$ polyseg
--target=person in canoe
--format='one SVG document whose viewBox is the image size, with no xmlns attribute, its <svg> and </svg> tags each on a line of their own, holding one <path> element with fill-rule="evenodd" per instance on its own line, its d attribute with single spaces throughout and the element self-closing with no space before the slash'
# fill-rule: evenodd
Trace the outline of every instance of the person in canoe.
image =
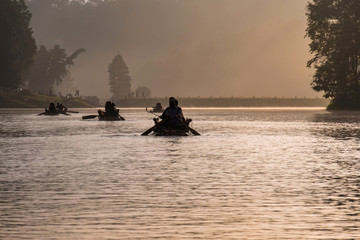
<svg viewBox="0 0 360 240">
<path fill-rule="evenodd" d="M 152 106 L 152 110 L 148 111 L 148 109 L 146 106 L 146 111 L 152 113 L 161 113 L 165 110 L 164 109 L 161 104 L 162 103 L 156 103 L 156 104 L 153 108 Z"/>
<path fill-rule="evenodd" d="M 162 107 L 161 103 L 156 103 L 156 106 L 154 106 L 152 112 L 158 112 L 159 113 L 164 111 L 163 107 Z"/>
<path fill-rule="evenodd" d="M 141 134 L 144 136 L 149 135 L 152 131 L 157 136 L 186 136 L 189 134 L 189 130 L 193 135 L 201 135 L 189 126 L 189 123 L 193 120 L 189 119 L 185 119 L 182 110 L 178 105 L 178 101 L 173 97 L 169 97 L 169 107 L 166 108 L 162 115 L 157 117 L 153 119 L 156 125 Z"/>
<path fill-rule="evenodd" d="M 124 118 L 119 115 L 119 109 L 117 109 L 115 103 L 111 102 L 112 101 L 107 101 L 105 105 L 105 112 L 99 109 L 98 111 L 99 119 L 102 120 L 125 120 Z"/>
<path fill-rule="evenodd" d="M 43 113 L 37 114 L 40 115 L 58 115 L 60 113 L 67 115 L 66 113 L 61 112 L 57 111 L 57 109 L 54 103 L 52 102 L 50 103 L 48 108 L 45 108 L 45 111 Z"/>
<path fill-rule="evenodd" d="M 65 106 L 64 107 L 62 103 L 58 104 L 60 103 L 57 103 L 56 108 L 58 112 L 62 113 L 66 113 L 67 112 L 67 108 Z"/>
<path fill-rule="evenodd" d="M 57 113 L 57 111 L 54 103 L 52 101 L 49 105 L 49 106 L 46 110 L 45 108 L 45 113 Z"/>
<path fill-rule="evenodd" d="M 40 115 L 59 115 L 59 113 L 61 114 L 68 115 L 70 115 L 66 113 L 67 109 L 68 108 L 66 108 L 58 103 L 57 102 L 57 106 L 52 102 L 50 103 L 48 108 L 45 108 L 45 111 L 43 113 L 37 114 Z M 61 106 L 63 107 L 61 108 L 58 107 Z M 61 111 L 60 109 L 61 109 L 63 110 Z"/>
<path fill-rule="evenodd" d="M 185 119 L 183 115 L 183 113 L 181 107 L 178 106 L 178 102 L 174 97 L 170 97 L 169 100 L 169 107 L 167 107 L 160 117 L 163 121 L 160 123 L 163 124 L 165 126 L 178 129 L 180 128 L 184 128 L 184 123 Z"/>
</svg>

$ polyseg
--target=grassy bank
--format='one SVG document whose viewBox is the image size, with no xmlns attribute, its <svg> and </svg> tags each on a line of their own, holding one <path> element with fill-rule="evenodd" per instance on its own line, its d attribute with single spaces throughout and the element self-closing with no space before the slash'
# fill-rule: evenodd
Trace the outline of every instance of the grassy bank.
<svg viewBox="0 0 360 240">
<path fill-rule="evenodd" d="M 0 93 L 0 108 L 44 108 L 48 107 L 50 102 L 58 103 L 63 103 L 67 107 L 75 108 L 79 108 L 94 107 L 93 105 L 87 102 L 80 99 L 74 98 L 69 99 L 60 97 L 43 95 L 37 95 L 24 91 L 22 92 L 6 92 Z"/>
</svg>

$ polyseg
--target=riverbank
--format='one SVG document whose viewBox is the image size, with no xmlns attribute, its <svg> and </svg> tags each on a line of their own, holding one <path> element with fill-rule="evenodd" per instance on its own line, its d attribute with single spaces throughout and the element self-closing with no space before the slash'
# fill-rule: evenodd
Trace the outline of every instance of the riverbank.
<svg viewBox="0 0 360 240">
<path fill-rule="evenodd" d="M 328 100 L 320 98 L 199 98 L 188 98 L 190 97 L 185 98 L 177 97 L 180 106 L 183 107 L 325 107 L 329 104 Z M 168 106 L 168 97 L 162 98 L 126 99 L 123 99 L 115 102 L 118 107 L 150 107 L 155 106 L 156 103 L 161 103 L 163 107 Z"/>
<path fill-rule="evenodd" d="M 328 100 L 321 98 L 229 98 L 221 97 L 215 98 L 211 97 L 207 98 L 199 97 L 194 98 L 186 97 L 187 98 L 177 97 L 180 106 L 185 107 L 325 107 L 329 104 Z M 65 106 L 75 108 L 82 108 L 99 107 L 89 102 L 88 102 L 79 98 L 66 98 L 54 96 L 42 95 L 36 95 L 25 91 L 23 92 L 0 93 L 0 108 L 44 108 L 48 106 L 50 102 L 58 103 L 63 103 Z M 162 98 L 138 98 L 122 99 L 115 102 L 118 108 L 133 107 L 151 107 L 160 102 L 164 107 L 168 106 L 168 97 L 164 97 Z"/>
<path fill-rule="evenodd" d="M 67 107 L 76 108 L 84 108 L 97 107 L 90 103 L 78 98 L 67 98 L 54 96 L 42 95 L 36 95 L 26 91 L 20 92 L 6 92 L 0 93 L 0 108 L 44 108 L 48 107 L 50 102 L 58 103 L 57 102 L 61 103 Z"/>
</svg>

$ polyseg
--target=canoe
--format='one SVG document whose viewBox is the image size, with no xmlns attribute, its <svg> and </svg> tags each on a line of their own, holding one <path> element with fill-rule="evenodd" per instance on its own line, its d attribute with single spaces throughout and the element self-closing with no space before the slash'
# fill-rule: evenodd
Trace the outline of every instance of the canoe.
<svg viewBox="0 0 360 240">
<path fill-rule="evenodd" d="M 190 134 L 197 135 L 201 135 L 189 126 L 189 123 L 193 120 L 189 119 L 185 119 L 187 120 L 183 121 L 183 124 L 172 126 L 171 126 L 164 124 L 163 120 L 159 122 L 159 118 L 154 118 L 155 125 L 151 128 L 146 131 L 142 134 L 143 136 L 148 135 L 152 132 L 154 133 L 151 135 L 160 136 L 189 136 Z"/>
<path fill-rule="evenodd" d="M 44 115 L 52 116 L 59 115 L 59 113 L 57 112 L 53 112 L 47 111 L 42 114 Z"/>
<path fill-rule="evenodd" d="M 116 116 L 111 116 L 103 114 L 102 114 L 101 110 L 99 110 L 98 115 L 92 115 L 82 116 L 82 118 L 83 120 L 90 119 L 98 118 L 100 121 L 124 121 L 125 119 L 121 116 L 119 114 Z"/>
<path fill-rule="evenodd" d="M 149 111 L 149 112 L 154 113 L 161 113 L 165 110 L 164 109 L 160 109 L 152 108 L 154 109 Z"/>
<path fill-rule="evenodd" d="M 157 136 L 189 136 L 190 134 L 189 130 L 174 129 L 170 128 L 155 128 L 154 131 L 154 135 Z"/>
<path fill-rule="evenodd" d="M 55 116 L 56 116 L 60 114 L 66 115 L 70 115 L 71 114 L 67 114 L 66 111 L 55 111 L 57 112 L 50 111 L 46 111 L 37 115 Z"/>
<path fill-rule="evenodd" d="M 164 112 L 164 108 L 160 106 L 159 107 L 155 106 L 156 107 L 152 107 L 152 110 L 148 110 L 147 106 L 146 109 L 146 111 L 152 113 L 163 113 Z"/>
<path fill-rule="evenodd" d="M 119 109 L 115 109 L 117 110 L 111 114 L 105 112 L 99 109 L 98 112 L 98 117 L 100 121 L 123 121 L 126 119 L 122 117 L 119 113 Z"/>
<path fill-rule="evenodd" d="M 124 121 L 125 119 L 119 115 L 117 116 L 99 116 L 101 115 L 98 116 L 100 121 Z"/>
</svg>

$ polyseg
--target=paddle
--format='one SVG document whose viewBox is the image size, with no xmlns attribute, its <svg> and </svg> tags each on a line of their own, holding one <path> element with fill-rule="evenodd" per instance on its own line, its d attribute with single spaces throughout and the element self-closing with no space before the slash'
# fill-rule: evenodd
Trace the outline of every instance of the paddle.
<svg viewBox="0 0 360 240">
<path fill-rule="evenodd" d="M 192 122 L 192 119 L 186 119 L 186 124 L 184 121 L 183 124 L 192 134 L 196 136 L 200 136 L 200 134 L 195 130 L 189 126 L 189 123 Z"/>
<path fill-rule="evenodd" d="M 148 130 L 141 134 L 142 136 L 146 136 L 150 134 L 155 128 L 155 126 L 152 127 L 148 129 Z"/>
<path fill-rule="evenodd" d="M 82 118 L 83 120 L 88 119 L 92 119 L 98 117 L 98 115 L 86 115 L 88 116 L 83 116 Z"/>
<path fill-rule="evenodd" d="M 69 110 L 66 112 L 73 113 L 80 113 L 77 111 L 69 111 Z"/>
<path fill-rule="evenodd" d="M 187 123 L 183 122 L 183 124 L 193 135 L 198 136 L 200 135 L 197 131 L 190 127 L 189 124 L 192 120 L 193 119 L 187 119 Z"/>
<path fill-rule="evenodd" d="M 200 134 L 195 130 L 188 126 L 187 126 L 191 133 L 195 135 L 195 136 L 199 136 Z"/>
<path fill-rule="evenodd" d="M 148 135 L 155 129 L 156 125 L 152 127 L 148 129 L 148 130 L 141 134 L 143 136 L 147 136 Z M 158 117 L 160 116 L 152 112 L 148 111 L 147 112 L 147 108 L 146 108 L 146 112 L 154 115 Z"/>
</svg>

